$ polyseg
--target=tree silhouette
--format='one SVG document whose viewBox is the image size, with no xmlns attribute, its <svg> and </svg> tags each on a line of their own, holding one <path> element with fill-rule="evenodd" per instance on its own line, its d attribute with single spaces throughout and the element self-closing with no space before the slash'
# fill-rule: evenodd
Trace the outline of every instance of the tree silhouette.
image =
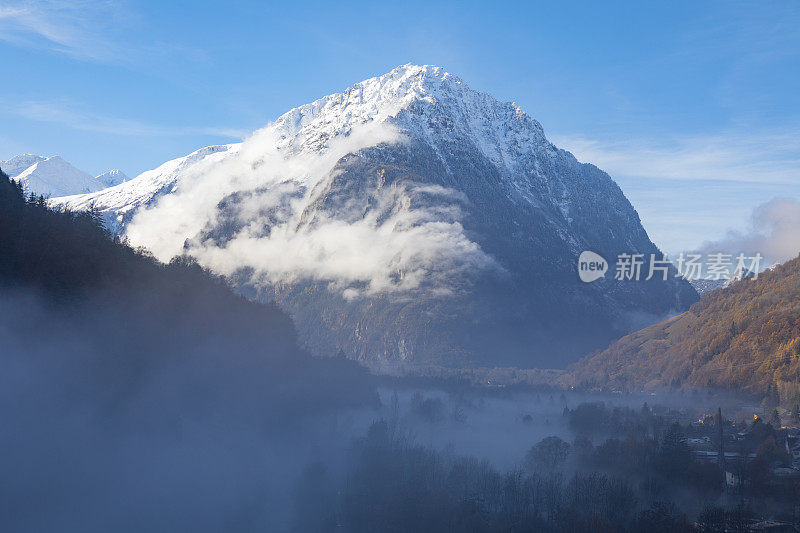
<svg viewBox="0 0 800 533">
<path fill-rule="evenodd" d="M 679 424 L 674 422 L 667 429 L 664 435 L 656 457 L 656 468 L 663 476 L 683 476 L 691 462 L 691 457 L 690 450 L 686 442 L 686 438 Z"/>
<path fill-rule="evenodd" d="M 550 436 L 542 440 L 531 448 L 526 456 L 526 466 L 531 470 L 544 469 L 553 471 L 558 468 L 566 459 L 569 453 L 570 445 L 557 436 Z"/>
</svg>

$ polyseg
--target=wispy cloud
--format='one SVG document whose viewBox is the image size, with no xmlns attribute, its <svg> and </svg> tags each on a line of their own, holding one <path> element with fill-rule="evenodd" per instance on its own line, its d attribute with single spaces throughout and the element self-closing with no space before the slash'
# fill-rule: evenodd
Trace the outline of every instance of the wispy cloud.
<svg viewBox="0 0 800 533">
<path fill-rule="evenodd" d="M 96 132 L 114 135 L 137 136 L 166 136 L 195 135 L 199 134 L 237 139 L 242 139 L 252 132 L 241 129 L 228 127 L 190 126 L 176 128 L 142 122 L 137 120 L 100 114 L 86 109 L 79 104 L 65 100 L 40 101 L 32 100 L 13 102 L 7 98 L 0 98 L 0 110 L 31 120 L 59 124 L 78 130 Z"/>
<path fill-rule="evenodd" d="M 52 51 L 80 60 L 119 65 L 148 70 L 155 64 L 165 61 L 173 63 L 177 61 L 207 61 L 206 53 L 200 49 L 187 47 L 178 43 L 136 39 L 146 32 L 147 27 L 141 14 L 128 6 L 124 0 L 13 0 L 0 3 L 0 41 L 22 47 Z"/>
<path fill-rule="evenodd" d="M 800 185 L 800 133 L 782 133 L 751 134 L 724 134 L 713 136 L 680 138 L 659 142 L 650 140 L 602 141 L 579 136 L 561 135 L 552 136 L 555 144 L 570 151 L 581 161 L 593 163 L 613 176 L 680 180 L 725 181 Z"/>
<path fill-rule="evenodd" d="M 109 0 L 74 0 L 66 1 L 56 0 L 46 1 L 29 0 L 20 2 L 4 2 L 0 7 L 0 40 L 23 46 L 53 50 L 79 59 L 99 61 L 119 60 L 126 56 L 122 47 L 109 36 L 113 27 L 123 19 L 130 20 L 133 15 L 122 4 Z"/>
</svg>

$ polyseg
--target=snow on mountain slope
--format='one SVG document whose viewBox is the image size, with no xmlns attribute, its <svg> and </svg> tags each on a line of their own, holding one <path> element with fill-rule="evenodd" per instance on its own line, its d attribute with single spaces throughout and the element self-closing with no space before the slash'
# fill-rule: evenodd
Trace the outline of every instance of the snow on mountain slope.
<svg viewBox="0 0 800 533">
<path fill-rule="evenodd" d="M 366 124 L 393 124 L 406 134 L 423 139 L 438 151 L 458 138 L 469 138 L 472 144 L 504 173 L 513 189 L 508 193 L 533 204 L 537 201 L 528 184 L 519 174 L 520 167 L 537 151 L 551 151 L 550 158 L 559 152 L 546 139 L 539 123 L 529 117 L 515 104 L 501 103 L 488 95 L 472 91 L 458 78 L 438 67 L 405 65 L 386 74 L 357 84 L 343 93 L 330 95 L 287 112 L 257 135 L 263 141 L 251 140 L 249 144 L 256 151 L 264 148 L 264 139 L 269 137 L 271 146 L 285 158 L 305 154 L 320 154 L 328 151 L 331 140 L 352 135 L 353 129 Z M 123 224 L 123 216 L 165 192 L 166 184 L 176 184 L 181 176 L 188 173 L 188 169 L 220 151 L 238 150 L 239 144 L 203 148 L 187 156 L 169 162 L 132 180 L 122 188 L 66 199 L 55 199 L 53 203 L 66 205 L 74 209 L 85 208 L 90 202 L 102 211 L 116 215 L 116 224 Z M 562 183 L 548 184 L 548 193 L 556 198 L 559 210 L 565 210 L 570 203 L 563 197 L 569 190 Z M 454 116 L 443 118 L 436 111 L 444 107 Z M 436 131 L 442 125 L 446 126 L 445 131 Z M 421 112 L 420 117 L 407 111 Z M 539 168 L 533 168 L 534 173 L 541 173 Z"/>
<path fill-rule="evenodd" d="M 274 139 L 274 147 L 285 156 L 326 151 L 331 140 L 341 136 L 350 136 L 353 128 L 363 124 L 395 122 L 409 133 L 418 135 L 434 144 L 451 141 L 456 135 L 473 137 L 476 146 L 495 163 L 511 170 L 520 163 L 516 160 L 522 153 L 548 147 L 555 150 L 546 140 L 541 126 L 514 104 L 501 103 L 490 96 L 470 90 L 460 79 L 446 72 L 441 67 L 404 65 L 386 74 L 357 84 L 343 93 L 330 95 L 287 112 L 262 131 L 262 137 L 269 133 Z M 126 188 L 124 197 L 117 191 L 92 196 L 92 200 L 102 209 L 121 209 L 125 198 L 138 205 L 138 195 L 148 196 L 164 184 L 156 175 L 178 177 L 181 172 L 207 155 L 237 147 L 239 144 L 205 147 L 183 158 L 176 159 L 138 177 Z M 425 107 L 445 107 L 455 112 L 458 120 L 449 124 L 448 139 L 442 139 L 440 134 L 434 133 L 436 118 L 430 115 L 427 123 L 400 113 L 415 107 L 421 110 Z M 69 202 L 81 202 L 77 197 Z"/>
<path fill-rule="evenodd" d="M 57 155 L 37 162 L 12 178 L 23 183 L 27 191 L 47 196 L 58 196 L 77 193 L 87 193 L 101 188 L 91 175 L 77 169 Z"/>
<path fill-rule="evenodd" d="M 4 161 L 0 161 L 0 167 L 8 176 L 14 178 L 30 167 L 38 162 L 45 161 L 46 157 L 30 154 L 21 154 Z"/>
<path fill-rule="evenodd" d="M 118 185 L 125 182 L 129 179 L 123 172 L 117 169 L 113 169 L 95 177 L 95 180 L 99 183 L 102 188 L 106 188 Z"/>
<path fill-rule="evenodd" d="M 85 210 L 93 206 L 107 217 L 110 230 L 121 231 L 138 208 L 147 205 L 164 194 L 176 192 L 178 180 L 183 174 L 196 165 L 206 164 L 217 161 L 233 152 L 239 151 L 239 144 L 204 147 L 184 157 L 171 160 L 152 170 L 144 172 L 135 178 L 109 188 L 88 194 L 81 194 L 52 198 L 50 202 L 54 207 L 63 207 L 73 210 Z"/>
<path fill-rule="evenodd" d="M 96 177 L 77 169 L 59 156 L 47 157 L 30 154 L 22 154 L 5 161 L 0 161 L 0 168 L 13 179 L 22 182 L 27 192 L 52 197 L 91 193 L 126 181 L 127 177 L 120 170 L 112 170 Z"/>
<path fill-rule="evenodd" d="M 697 298 L 694 290 L 682 279 L 623 282 L 607 277 L 589 285 L 579 282 L 574 266 L 581 251 L 592 250 L 611 260 L 621 253 L 658 253 L 629 202 L 609 175 L 548 143 L 540 124 L 515 105 L 469 89 L 464 82 L 439 67 L 407 65 L 292 110 L 240 144 L 204 148 L 104 191 L 52 200 L 78 210 L 94 204 L 133 245 L 146 246 L 162 261 L 184 252 L 232 280 L 248 297 L 277 301 L 292 313 L 307 347 L 319 354 L 344 353 L 375 365 L 427 361 L 450 364 L 473 362 L 547 366 L 564 364 L 647 321 L 683 309 Z"/>
</svg>

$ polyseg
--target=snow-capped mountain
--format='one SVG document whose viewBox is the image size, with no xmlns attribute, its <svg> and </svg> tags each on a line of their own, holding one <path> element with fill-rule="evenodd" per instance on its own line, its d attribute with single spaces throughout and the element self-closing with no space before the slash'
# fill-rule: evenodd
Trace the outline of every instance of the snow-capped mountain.
<svg viewBox="0 0 800 533">
<path fill-rule="evenodd" d="M 0 161 L 0 167 L 8 176 L 14 178 L 35 164 L 46 160 L 46 157 L 30 154 L 21 154 L 4 161 Z"/>
<path fill-rule="evenodd" d="M 671 275 L 669 280 L 615 281 L 613 271 L 594 283 L 581 283 L 576 272 L 579 253 L 590 249 L 612 263 L 620 253 L 658 254 L 630 203 L 608 175 L 549 143 L 540 124 L 517 106 L 469 89 L 463 81 L 438 67 L 406 65 L 286 113 L 243 143 L 204 148 L 102 192 L 56 199 L 52 202 L 78 209 L 92 205 L 106 213 L 114 229 L 164 260 L 183 252 L 230 279 L 248 297 L 277 301 L 292 313 L 307 347 L 319 354 L 343 353 L 374 364 L 516 364 L 526 366 L 560 366 L 645 322 L 685 308 L 697 298 L 690 284 Z"/>
<path fill-rule="evenodd" d="M 205 147 L 189 155 L 169 161 L 152 170 L 144 172 L 135 178 L 104 190 L 88 194 L 78 194 L 51 199 L 52 205 L 68 207 L 73 210 L 86 210 L 91 205 L 106 215 L 108 228 L 116 232 L 124 232 L 125 227 L 137 210 L 152 204 L 160 197 L 175 191 L 179 178 L 187 174 L 198 164 L 203 162 L 212 163 L 219 161 L 229 150 L 238 151 L 240 144 Z"/>
<path fill-rule="evenodd" d="M 123 172 L 117 169 L 113 169 L 111 170 L 99 175 L 94 178 L 99 185 L 103 188 L 106 188 L 118 185 L 125 182 L 129 179 Z"/>
<path fill-rule="evenodd" d="M 95 177 L 76 168 L 59 156 L 47 157 L 30 154 L 22 154 L 0 162 L 0 168 L 13 179 L 22 183 L 27 192 L 52 197 L 88 193 L 100 190 L 126 181 L 127 177 L 120 170 L 113 170 Z"/>
</svg>

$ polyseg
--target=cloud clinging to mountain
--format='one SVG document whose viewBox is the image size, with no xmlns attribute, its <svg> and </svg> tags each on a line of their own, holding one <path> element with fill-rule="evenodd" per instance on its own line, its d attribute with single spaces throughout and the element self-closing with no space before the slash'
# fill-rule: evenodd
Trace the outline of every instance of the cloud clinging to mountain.
<svg viewBox="0 0 800 533">
<path fill-rule="evenodd" d="M 387 124 L 370 123 L 353 128 L 349 135 L 334 139 L 325 151 L 318 153 L 301 152 L 288 156 L 278 149 L 274 131 L 269 126 L 246 140 L 235 154 L 218 162 L 200 163 L 179 181 L 176 192 L 161 198 L 155 205 L 137 214 L 126 230 L 132 244 L 146 244 L 161 261 L 186 252 L 217 273 L 231 275 L 247 268 L 254 283 L 261 284 L 307 280 L 325 283 L 348 299 L 365 294 L 407 292 L 431 285 L 439 294 L 453 289 L 452 283 L 470 271 L 495 267 L 493 260 L 465 235 L 461 222 L 464 197 L 444 187 L 419 186 L 412 183 L 378 188 L 367 207 L 350 202 L 333 213 L 316 207 L 329 180 L 336 178 L 335 166 L 343 156 L 377 144 L 404 142 L 395 129 Z M 229 229 L 221 239 L 218 235 L 220 227 Z M 433 202 L 413 202 L 423 197 Z"/>
</svg>

